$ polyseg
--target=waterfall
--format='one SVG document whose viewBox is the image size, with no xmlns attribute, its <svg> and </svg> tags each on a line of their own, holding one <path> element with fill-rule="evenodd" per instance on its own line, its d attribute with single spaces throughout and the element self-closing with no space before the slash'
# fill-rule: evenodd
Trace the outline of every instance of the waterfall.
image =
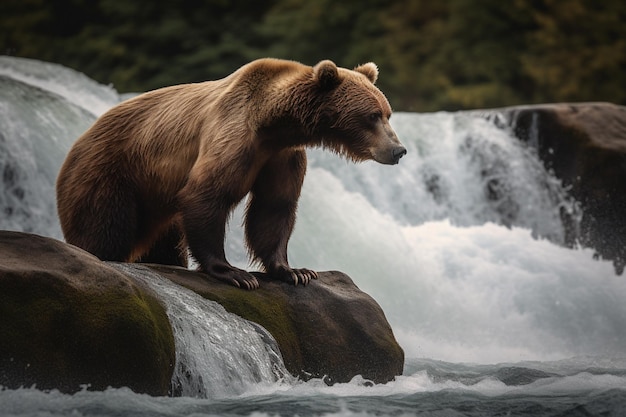
<svg viewBox="0 0 626 417">
<path fill-rule="evenodd" d="M 91 125 L 97 116 L 120 100 L 113 89 L 99 85 L 82 74 L 60 66 L 31 60 L 0 56 L 0 229 L 24 231 L 58 238 L 62 237 L 56 214 L 55 183 L 58 171 L 73 141 Z"/>
<path fill-rule="evenodd" d="M 172 381 L 172 393 L 177 396 L 208 398 L 218 398 L 240 394 L 253 385 L 261 383 L 273 383 L 279 380 L 292 379 L 285 367 L 276 341 L 263 327 L 228 312 L 218 303 L 205 299 L 197 294 L 166 279 L 139 264 L 112 264 L 111 265 L 152 289 L 164 305 L 174 333 L 176 352 L 176 363 Z"/>
</svg>

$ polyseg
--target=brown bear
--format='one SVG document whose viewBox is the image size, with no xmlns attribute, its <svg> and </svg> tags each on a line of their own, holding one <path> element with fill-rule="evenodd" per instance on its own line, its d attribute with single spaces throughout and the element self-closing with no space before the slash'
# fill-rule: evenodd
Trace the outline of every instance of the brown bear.
<svg viewBox="0 0 626 417">
<path fill-rule="evenodd" d="M 382 164 L 396 164 L 406 152 L 389 124 L 391 109 L 387 99 L 374 84 L 378 76 L 376 64 L 368 63 L 351 70 L 337 67 L 332 61 L 325 60 L 312 67 L 288 60 L 260 59 L 248 64 L 221 80 L 167 87 L 142 94 L 119 104 L 100 117 L 73 145 L 59 173 L 57 184 L 57 203 L 62 229 L 67 242 L 87 250 L 103 260 L 131 262 L 138 261 L 186 266 L 188 248 L 203 272 L 239 287 L 254 289 L 260 285 L 254 275 L 228 264 L 224 250 L 225 226 L 233 208 L 249 193 L 245 221 L 246 244 L 253 260 L 261 264 L 270 277 L 295 284 L 306 284 L 318 275 L 309 269 L 291 269 L 287 259 L 287 245 L 295 222 L 297 204 L 306 170 L 305 147 L 324 147 L 355 161 L 372 159 Z"/>
</svg>

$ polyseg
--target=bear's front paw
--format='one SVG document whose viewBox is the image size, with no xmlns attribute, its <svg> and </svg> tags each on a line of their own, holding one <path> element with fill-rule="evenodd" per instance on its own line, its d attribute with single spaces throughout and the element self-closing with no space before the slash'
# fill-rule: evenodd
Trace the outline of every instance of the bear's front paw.
<svg viewBox="0 0 626 417">
<path fill-rule="evenodd" d="M 213 277 L 239 288 L 250 290 L 258 289 L 260 286 L 256 277 L 248 272 L 225 263 L 218 263 L 216 262 L 205 269 L 205 272 L 212 277 Z"/>
<path fill-rule="evenodd" d="M 296 285 L 301 284 L 306 286 L 312 279 L 317 279 L 318 277 L 317 273 L 312 270 L 301 268 L 303 269 L 293 269 L 286 267 L 282 267 L 270 272 L 270 275 L 275 278 L 283 281 L 288 283 Z"/>
<path fill-rule="evenodd" d="M 241 270 L 236 270 L 231 273 L 229 278 L 225 281 L 237 287 L 249 290 L 259 289 L 260 285 L 256 277 L 249 273 L 245 271 Z"/>
</svg>

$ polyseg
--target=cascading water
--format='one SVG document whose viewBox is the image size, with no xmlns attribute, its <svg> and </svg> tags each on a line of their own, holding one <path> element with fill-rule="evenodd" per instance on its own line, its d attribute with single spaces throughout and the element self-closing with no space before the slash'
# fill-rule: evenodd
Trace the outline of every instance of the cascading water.
<svg viewBox="0 0 626 417">
<path fill-rule="evenodd" d="M 0 57 L 0 197 L 0 229 L 24 231 L 59 238 L 63 238 L 56 215 L 55 188 L 56 175 L 73 141 L 91 125 L 97 116 L 119 101 L 119 96 L 110 88 L 99 85 L 82 74 L 57 65 L 28 60 L 5 57 Z"/>
<path fill-rule="evenodd" d="M 320 151 L 311 152 L 309 173 L 305 181 L 297 225 L 290 244 L 292 264 L 320 269 L 338 269 L 350 274 L 361 288 L 373 295 L 385 311 L 407 356 L 478 362 L 555 359 L 600 353 L 619 354 L 626 352 L 626 309 L 621 301 L 626 297 L 626 282 L 615 274 L 610 263 L 594 260 L 592 250 L 564 247 L 567 225 L 574 224 L 581 215 L 575 202 L 569 199 L 559 180 L 546 171 L 532 151 L 518 142 L 510 130 L 473 114 L 396 114 L 391 121 L 409 152 L 397 168 L 368 163 L 356 166 L 330 159 L 334 156 Z"/>
<path fill-rule="evenodd" d="M 538 236 L 545 237 L 558 243 L 564 243 L 564 232 L 561 217 L 562 211 L 576 217 L 577 209 L 575 202 L 569 200 L 559 181 L 548 173 L 532 151 L 516 140 L 511 130 L 497 126 L 484 118 L 467 113 L 442 113 L 421 115 L 406 113 L 393 114 L 392 125 L 399 131 L 409 150 L 411 161 L 397 169 L 373 164 L 366 164 L 357 170 L 347 164 L 337 163 L 336 157 L 325 152 L 314 152 L 310 157 L 312 167 L 322 168 L 341 180 L 346 190 L 361 193 L 374 208 L 390 215 L 401 224 L 418 225 L 430 221 L 449 219 L 453 225 L 464 226 L 481 225 L 490 222 L 510 227 L 515 226 L 530 229 Z"/>
<path fill-rule="evenodd" d="M 270 383 L 291 378 L 284 365 L 277 343 L 265 329 L 236 315 L 227 312 L 222 306 L 168 280 L 140 265 L 124 264 L 110 264 L 116 268 L 152 289 L 165 305 L 167 314 L 173 329 L 176 348 L 176 364 L 172 381 L 172 393 L 178 396 L 208 398 L 218 398 L 241 393 L 255 384 Z"/>
<path fill-rule="evenodd" d="M 185 348 L 175 382 L 183 395 L 234 396 L 246 391 L 232 402 L 189 403 L 184 399 L 154 400 L 166 416 L 200 412 L 249 415 L 261 407 L 270 414 L 327 415 L 346 411 L 333 400 L 339 395 L 350 409 L 381 414 L 415 413 L 434 401 L 444 409 L 475 410 L 474 415 L 490 414 L 474 404 L 490 404 L 503 416 L 515 406 L 534 415 L 549 415 L 549 411 L 574 409 L 581 397 L 584 410 L 611 415 L 606 410 L 624 410 L 626 363 L 626 279 L 616 276 L 611 263 L 593 258 L 594 250 L 573 245 L 581 212 L 557 178 L 548 173 L 531 149 L 521 144 L 495 111 L 478 113 L 394 114 L 391 121 L 408 152 L 398 166 L 348 163 L 323 150 L 310 150 L 308 171 L 299 205 L 298 220 L 288 249 L 292 266 L 346 272 L 382 306 L 407 357 L 406 374 L 391 384 L 366 389 L 357 382 L 336 387 L 291 383 L 268 386 L 253 382 L 278 378 L 270 343 L 258 348 L 261 356 L 246 356 L 248 348 L 238 340 L 222 340 L 233 349 L 221 363 L 208 365 L 206 351 L 217 323 L 203 327 L 207 315 L 222 315 L 179 288 L 169 289 L 154 276 L 146 280 L 168 300 L 168 312 Z M 0 229 L 27 231 L 61 238 L 55 210 L 54 180 L 68 148 L 99 114 L 119 100 L 116 93 L 71 70 L 48 64 L 3 57 L 0 62 Z M 32 391 L 13 391 L 7 394 L 0 390 L 0 400 L 29 415 L 40 415 L 40 410 L 81 410 L 88 415 L 94 404 L 111 404 L 110 415 L 141 414 L 151 409 L 141 397 L 114 390 L 100 395 L 84 393 L 59 399 L 53 408 L 38 405 L 56 397 Z M 247 267 L 239 207 L 232 221 L 226 247 L 230 260 L 238 266 Z M 501 376 L 511 375 L 530 384 L 512 389 Z M 230 381 L 222 388 L 207 385 L 217 371 L 220 381 Z M 250 366 L 250 370 L 230 369 L 234 362 Z M 242 336 L 262 337 L 248 326 Z M 132 265 L 130 273 L 140 277 L 145 273 Z M 524 363 L 518 367 L 500 366 L 498 362 Z"/>
</svg>

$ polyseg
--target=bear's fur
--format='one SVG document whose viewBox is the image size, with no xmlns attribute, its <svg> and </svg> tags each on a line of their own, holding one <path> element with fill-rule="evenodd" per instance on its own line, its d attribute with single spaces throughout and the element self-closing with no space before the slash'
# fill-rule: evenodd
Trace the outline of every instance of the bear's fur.
<svg viewBox="0 0 626 417">
<path fill-rule="evenodd" d="M 251 289 L 258 287 L 258 280 L 251 274 L 227 263 L 224 251 L 225 224 L 233 207 L 250 193 L 245 222 L 247 246 L 254 260 L 260 262 L 270 276 L 296 284 L 305 284 L 317 274 L 309 269 L 292 269 L 287 262 L 287 245 L 295 222 L 297 205 L 306 169 L 305 146 L 322 146 L 356 161 L 372 159 L 385 164 L 394 164 L 406 153 L 389 124 L 391 109 L 385 97 L 374 85 L 378 75 L 377 67 L 371 62 L 351 70 L 337 67 L 332 61 L 323 61 L 312 67 L 291 61 L 263 58 L 248 64 L 222 80 L 167 87 L 140 95 L 119 104 L 100 117 L 75 143 L 61 169 L 57 183 L 58 212 L 66 241 L 86 250 L 104 260 L 132 262 L 136 261 L 186 265 L 187 246 L 203 272 L 239 287 Z"/>
</svg>

